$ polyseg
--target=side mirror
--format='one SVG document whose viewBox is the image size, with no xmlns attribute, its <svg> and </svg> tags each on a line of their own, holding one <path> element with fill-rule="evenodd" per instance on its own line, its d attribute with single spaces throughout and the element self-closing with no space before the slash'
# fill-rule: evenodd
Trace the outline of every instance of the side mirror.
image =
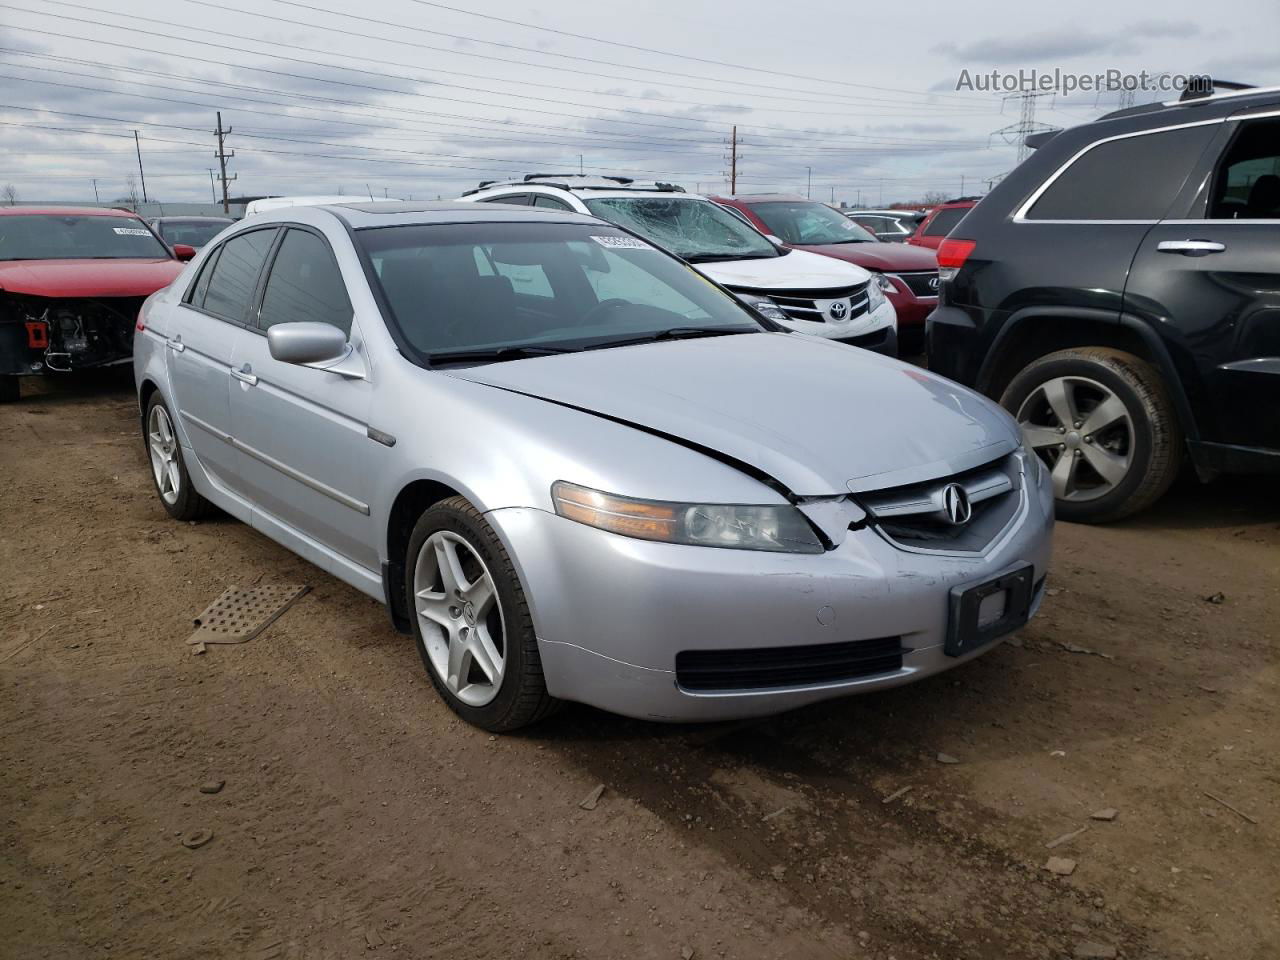
<svg viewBox="0 0 1280 960">
<path fill-rule="evenodd" d="M 195 248 L 187 244 L 179 243 L 175 243 L 172 247 L 174 254 L 178 260 L 185 262 L 193 259 L 197 252 Z"/>
<path fill-rule="evenodd" d="M 293 364 L 319 364 L 341 360 L 348 354 L 347 336 L 338 328 L 330 324 L 318 322 L 290 322 L 275 324 L 267 329 L 268 350 L 275 360 Z"/>
</svg>

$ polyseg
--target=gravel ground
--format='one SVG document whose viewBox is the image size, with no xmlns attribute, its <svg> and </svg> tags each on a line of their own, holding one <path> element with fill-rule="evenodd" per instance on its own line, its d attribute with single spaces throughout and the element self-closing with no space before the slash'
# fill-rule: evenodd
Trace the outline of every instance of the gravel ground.
<svg viewBox="0 0 1280 960">
<path fill-rule="evenodd" d="M 0 408 L 0 730 L 0 957 L 350 958 L 356 955 L 459 958 L 1030 958 L 1089 957 L 1270 959 L 1280 955 L 1280 670 L 1280 504 L 1275 483 L 1252 477 L 1180 485 L 1159 507 L 1132 521 L 1098 529 L 1060 523 L 1050 592 L 1040 616 L 1014 640 L 967 666 L 913 686 L 742 724 L 679 728 L 626 720 L 578 706 L 521 735 L 495 738 L 459 723 L 434 695 L 410 641 L 392 631 L 382 607 L 225 516 L 189 526 L 168 520 L 151 490 L 127 374 L 34 386 L 21 403 Z M 255 641 L 194 656 L 184 644 L 194 616 L 229 585 L 308 584 L 314 589 Z M 605 788 L 594 810 L 579 805 L 601 783 Z"/>
</svg>

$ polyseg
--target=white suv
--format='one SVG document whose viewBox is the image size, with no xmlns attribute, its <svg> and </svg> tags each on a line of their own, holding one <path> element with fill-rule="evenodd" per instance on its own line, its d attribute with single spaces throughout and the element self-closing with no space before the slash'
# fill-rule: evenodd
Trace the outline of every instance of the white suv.
<svg viewBox="0 0 1280 960">
<path fill-rule="evenodd" d="M 798 332 L 859 346 L 893 356 L 897 353 L 896 312 L 869 271 L 853 264 L 802 251 L 785 249 L 715 203 L 672 184 L 656 182 L 642 183 L 622 177 L 534 174 L 515 182 L 486 182 L 462 196 L 464 201 L 524 205 L 583 213 L 617 224 L 681 257 L 769 319 Z"/>
</svg>

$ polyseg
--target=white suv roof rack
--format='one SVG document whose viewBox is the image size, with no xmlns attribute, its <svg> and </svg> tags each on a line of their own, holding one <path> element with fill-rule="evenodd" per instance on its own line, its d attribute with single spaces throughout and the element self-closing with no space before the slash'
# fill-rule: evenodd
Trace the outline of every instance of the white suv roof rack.
<svg viewBox="0 0 1280 960">
<path fill-rule="evenodd" d="M 502 187 L 545 186 L 568 190 L 630 190 L 685 193 L 683 187 L 673 183 L 658 181 L 637 181 L 627 177 L 577 174 L 529 174 L 518 180 L 501 181 L 497 180 L 481 181 L 477 187 L 461 194 L 467 196 L 484 190 Z"/>
</svg>

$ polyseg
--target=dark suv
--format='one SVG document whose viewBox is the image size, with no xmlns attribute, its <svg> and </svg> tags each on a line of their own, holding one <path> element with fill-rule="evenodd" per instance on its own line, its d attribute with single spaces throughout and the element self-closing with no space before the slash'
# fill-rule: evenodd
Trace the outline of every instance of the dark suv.
<svg viewBox="0 0 1280 960">
<path fill-rule="evenodd" d="M 1187 454 L 1202 480 L 1221 472 L 1280 472 L 1280 88 L 1251 88 L 1119 111 L 1084 126 L 1028 138 L 1037 149 L 954 228 L 937 252 L 943 280 L 939 306 L 929 319 L 928 352 L 931 369 L 997 397 L 1021 424 L 1025 437 L 1052 472 L 1059 517 L 1079 521 L 1110 521 L 1144 508 L 1163 495 Z"/>
</svg>

